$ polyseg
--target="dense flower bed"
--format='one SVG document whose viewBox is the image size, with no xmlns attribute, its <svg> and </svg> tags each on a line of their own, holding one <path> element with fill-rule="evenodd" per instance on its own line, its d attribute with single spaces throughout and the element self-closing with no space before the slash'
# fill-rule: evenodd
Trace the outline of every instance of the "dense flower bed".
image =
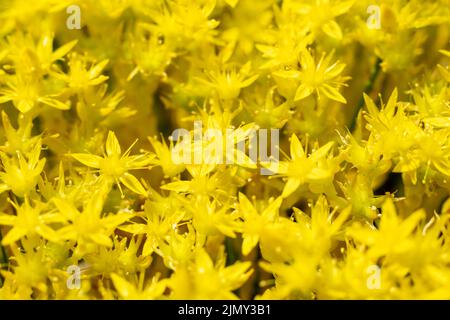
<svg viewBox="0 0 450 320">
<path fill-rule="evenodd" d="M 405 299 L 450 299 L 450 68 L 450 1 L 444 0 L 107 0 L 0 0 L 0 151 L 1 299 Z"/>
</svg>

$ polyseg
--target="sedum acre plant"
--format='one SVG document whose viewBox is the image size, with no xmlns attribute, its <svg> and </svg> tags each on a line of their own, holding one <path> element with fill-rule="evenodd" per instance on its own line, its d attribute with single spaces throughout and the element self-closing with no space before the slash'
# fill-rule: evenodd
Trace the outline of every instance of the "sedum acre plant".
<svg viewBox="0 0 450 320">
<path fill-rule="evenodd" d="M 450 2 L 446 0 L 79 0 L 42 0 L 36 1 L 0 0 L 0 234 L 0 299 L 450 299 Z"/>
</svg>

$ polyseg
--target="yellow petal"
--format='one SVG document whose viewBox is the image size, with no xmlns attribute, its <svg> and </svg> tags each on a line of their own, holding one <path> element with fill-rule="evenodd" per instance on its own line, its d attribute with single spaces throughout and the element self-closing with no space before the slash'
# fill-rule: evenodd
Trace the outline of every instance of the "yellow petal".
<svg viewBox="0 0 450 320">
<path fill-rule="evenodd" d="M 135 235 L 140 234 L 145 234 L 147 230 L 147 226 L 143 224 L 127 224 L 129 225 L 120 226 L 119 229 L 124 231 Z"/>
<path fill-rule="evenodd" d="M 53 52 L 52 57 L 52 61 L 55 61 L 63 57 L 64 56 L 77 44 L 78 40 L 74 40 L 62 46 Z"/>
<path fill-rule="evenodd" d="M 292 194 L 295 190 L 296 191 L 299 186 L 300 186 L 301 182 L 299 179 L 295 178 L 289 178 L 284 188 L 282 193 L 282 197 L 285 198 Z"/>
<path fill-rule="evenodd" d="M 259 240 L 259 237 L 256 235 L 244 235 L 243 238 L 242 249 L 242 253 L 244 256 L 248 255 L 251 251 L 257 244 Z"/>
<path fill-rule="evenodd" d="M 128 173 L 124 173 L 119 179 L 120 182 L 124 184 L 127 188 L 138 194 L 145 196 L 147 195 L 147 193 L 145 189 L 142 185 L 138 180 L 137 178 L 132 175 Z"/>
<path fill-rule="evenodd" d="M 71 156 L 83 164 L 89 167 L 98 168 L 100 168 L 101 161 L 103 161 L 103 158 L 95 155 L 90 154 L 78 153 L 73 153 L 75 154 L 71 154 Z"/>
<path fill-rule="evenodd" d="M 34 106 L 34 103 L 28 100 L 20 100 L 16 103 L 14 103 L 18 110 L 22 113 L 26 113 L 31 110 Z"/>
<path fill-rule="evenodd" d="M 295 101 L 303 99 L 307 97 L 313 93 L 313 88 L 310 87 L 304 84 L 301 84 L 297 89 L 295 95 L 294 101 L 295 99 Z"/>
<path fill-rule="evenodd" d="M 379 111 L 372 99 L 365 93 L 363 93 L 363 97 L 365 102 L 365 104 L 368 110 L 371 115 L 376 115 L 380 112 Z"/>
<path fill-rule="evenodd" d="M 0 225 L 14 225 L 17 218 L 16 216 L 5 214 L 1 213 L 3 214 L 0 214 Z"/>
<path fill-rule="evenodd" d="M 65 200 L 58 198 L 53 198 L 52 200 L 60 212 L 62 216 L 63 216 L 70 220 L 74 220 L 75 218 L 79 213 L 77 209 L 71 203 L 66 200 Z"/>
<path fill-rule="evenodd" d="M 398 92 L 397 88 L 393 88 L 395 89 L 393 90 L 386 106 L 385 107 L 386 112 L 391 115 L 393 116 L 396 110 L 395 109 L 395 108 L 397 104 L 398 96 Z"/>
<path fill-rule="evenodd" d="M 265 218 L 266 217 L 271 220 L 275 219 L 278 215 L 278 212 L 280 207 L 283 200 L 284 199 L 280 196 L 269 204 L 263 212 L 262 214 Z"/>
<path fill-rule="evenodd" d="M 329 36 L 336 39 L 342 39 L 342 32 L 340 26 L 333 20 L 331 20 L 331 21 L 325 24 L 322 28 L 323 31 Z"/>
<path fill-rule="evenodd" d="M 292 159 L 299 159 L 305 157 L 305 153 L 302 145 L 298 138 L 295 134 L 292 134 L 290 141 L 290 155 Z"/>
<path fill-rule="evenodd" d="M 43 224 L 36 227 L 36 232 L 44 238 L 52 242 L 57 242 L 60 240 L 59 236 L 57 232 L 51 228 Z"/>
<path fill-rule="evenodd" d="M 111 247 L 113 243 L 111 239 L 107 235 L 99 233 L 94 233 L 90 235 L 90 238 L 96 243 L 107 247 Z"/>
<path fill-rule="evenodd" d="M 28 233 L 28 230 L 22 228 L 16 227 L 15 227 L 11 229 L 3 239 L 2 242 L 3 245 L 9 245 L 13 243 L 21 238 Z"/>
<path fill-rule="evenodd" d="M 327 97 L 331 99 L 342 103 L 345 104 L 347 103 L 346 99 L 344 98 L 338 90 L 330 85 L 326 84 L 324 84 L 320 87 L 320 91 L 326 95 Z"/>
<path fill-rule="evenodd" d="M 70 105 L 68 104 L 66 104 L 56 99 L 55 99 L 48 97 L 42 97 L 37 100 L 40 102 L 51 107 L 61 110 L 66 110 L 70 109 Z"/>
<path fill-rule="evenodd" d="M 117 138 L 113 131 L 109 131 L 106 143 L 106 151 L 108 156 L 112 156 L 114 155 L 119 156 L 121 153 L 121 148 Z"/>
<path fill-rule="evenodd" d="M 239 196 L 239 203 L 240 207 L 239 207 L 242 212 L 242 213 L 244 216 L 252 214 L 257 214 L 257 212 L 253 205 L 243 193 L 239 193 L 238 198 Z"/>
<path fill-rule="evenodd" d="M 239 0 L 225 0 L 225 2 L 233 8 L 235 7 Z"/>
<path fill-rule="evenodd" d="M 249 78 L 241 82 L 241 83 L 240 87 L 243 88 L 248 86 L 252 84 L 259 76 L 260 75 L 254 75 Z"/>
<path fill-rule="evenodd" d="M 102 71 L 108 63 L 110 61 L 107 59 L 105 60 L 104 60 L 99 63 L 92 68 L 90 69 L 89 74 L 90 79 L 92 79 L 99 76 Z"/>
<path fill-rule="evenodd" d="M 149 239 L 147 239 L 144 245 L 142 253 L 143 256 L 148 256 L 152 254 L 153 250 L 152 241 Z"/>
<path fill-rule="evenodd" d="M 439 70 L 441 74 L 447 82 L 450 82 L 450 71 L 442 66 L 443 65 L 438 65 Z"/>
<path fill-rule="evenodd" d="M 191 188 L 191 182 L 189 181 L 177 181 L 175 182 L 169 183 L 162 186 L 161 185 L 161 189 L 163 189 L 178 192 L 188 192 Z"/>
<path fill-rule="evenodd" d="M 135 290 L 133 286 L 124 279 L 119 276 L 116 274 L 112 273 L 111 275 L 111 279 L 117 291 L 120 295 L 121 297 L 126 299 L 127 298 L 131 296 Z"/>
<path fill-rule="evenodd" d="M 330 141 L 323 146 L 321 147 L 312 154 L 310 158 L 311 159 L 314 161 L 318 161 L 319 159 L 323 159 L 330 151 L 334 144 L 334 142 L 332 141 Z"/>
</svg>

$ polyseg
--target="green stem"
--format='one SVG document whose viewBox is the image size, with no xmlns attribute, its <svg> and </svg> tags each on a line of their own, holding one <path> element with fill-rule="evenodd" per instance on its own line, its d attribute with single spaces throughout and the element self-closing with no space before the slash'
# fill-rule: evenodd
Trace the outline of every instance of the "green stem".
<svg viewBox="0 0 450 320">
<path fill-rule="evenodd" d="M 227 254 L 227 266 L 230 265 L 234 264 L 237 259 L 233 246 L 233 243 L 231 238 L 226 237 L 225 241 L 225 245 Z"/>
<path fill-rule="evenodd" d="M 1 230 L 0 232 L 0 245 L 1 255 L 0 264 L 0 268 L 7 265 L 8 259 L 5 249 L 1 243 L 3 238 L 2 235 Z M 0 275 L 0 286 L 3 286 L 3 282 L 4 280 L 3 276 Z"/>
<path fill-rule="evenodd" d="M 376 80 L 380 72 L 381 68 L 381 63 L 382 61 L 378 56 L 374 66 L 373 67 L 370 77 L 367 82 L 364 88 L 364 92 L 369 95 L 370 94 L 372 90 Z M 358 115 L 360 111 L 364 105 L 364 99 L 363 95 L 362 95 L 352 117 L 349 127 L 350 132 L 351 132 L 355 129 Z"/>
<path fill-rule="evenodd" d="M 166 108 L 163 104 L 163 103 L 159 97 L 158 92 L 156 92 L 154 98 L 154 104 L 153 106 L 156 117 L 157 115 L 158 123 L 158 131 L 162 133 L 163 133 L 164 136 L 169 136 L 171 133 L 172 124 L 171 122 L 170 111 L 166 109 Z"/>
</svg>

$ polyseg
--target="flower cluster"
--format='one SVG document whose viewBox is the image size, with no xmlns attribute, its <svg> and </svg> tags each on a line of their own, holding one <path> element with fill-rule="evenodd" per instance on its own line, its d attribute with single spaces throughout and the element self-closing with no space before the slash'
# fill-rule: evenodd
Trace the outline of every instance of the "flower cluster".
<svg viewBox="0 0 450 320">
<path fill-rule="evenodd" d="M 450 4 L 448 0 L 82 0 L 41 0 L 33 2 L 13 0 L 0 3 L 0 202 L 0 299 L 450 299 Z M 184 162 L 174 158 L 174 151 L 186 147 L 170 133 L 180 128 L 196 137 L 200 121 L 200 134 L 213 130 L 233 140 L 232 153 L 239 154 L 234 142 L 249 148 L 249 132 L 258 129 L 279 130 L 279 159 L 250 163 L 244 154 L 242 163 L 205 161 Z M 203 150 L 194 145 L 190 152 L 204 160 Z M 261 168 L 272 173 L 262 176 Z"/>
</svg>

